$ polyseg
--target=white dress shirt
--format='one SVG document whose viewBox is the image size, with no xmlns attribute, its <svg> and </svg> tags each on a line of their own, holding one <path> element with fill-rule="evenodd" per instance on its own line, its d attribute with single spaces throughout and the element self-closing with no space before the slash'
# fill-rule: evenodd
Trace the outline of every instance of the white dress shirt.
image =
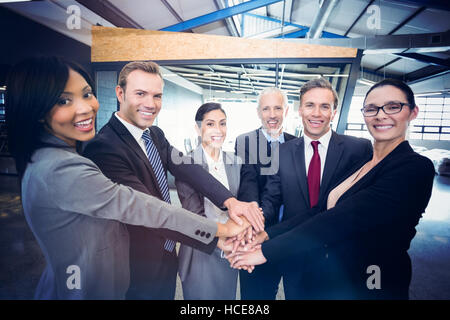
<svg viewBox="0 0 450 320">
<path fill-rule="evenodd" d="M 118 120 L 123 124 L 134 138 L 147 156 L 145 141 L 142 138 L 143 132 L 146 131 L 126 121 L 119 116 L 118 115 L 116 111 L 115 115 Z"/>
<path fill-rule="evenodd" d="M 269 134 L 266 129 L 261 128 L 261 130 L 267 140 L 267 141 L 271 143 L 275 141 L 280 143 L 281 144 L 285 142 L 284 135 L 282 131 L 276 140 L 275 138 L 274 138 L 270 135 Z"/>
<path fill-rule="evenodd" d="M 322 182 L 323 171 L 325 164 L 327 153 L 328 146 L 331 138 L 332 132 L 331 127 L 326 134 L 325 134 L 318 140 L 320 143 L 318 146 L 318 150 L 320 158 L 321 166 L 320 178 Z M 314 150 L 311 143 L 313 140 L 305 134 L 304 136 L 305 158 L 305 162 L 306 176 L 308 173 L 308 171 L 311 160 L 314 153 Z"/>
<path fill-rule="evenodd" d="M 208 166 L 208 170 L 210 174 L 220 182 L 225 188 L 229 189 L 228 179 L 226 174 L 225 167 L 223 160 L 223 154 L 221 149 L 220 151 L 218 161 L 216 161 L 212 158 L 210 156 L 202 146 Z M 221 210 L 211 202 L 208 198 L 204 197 L 204 201 L 205 215 L 210 219 L 216 222 L 225 223 L 228 219 L 228 212 Z"/>
</svg>

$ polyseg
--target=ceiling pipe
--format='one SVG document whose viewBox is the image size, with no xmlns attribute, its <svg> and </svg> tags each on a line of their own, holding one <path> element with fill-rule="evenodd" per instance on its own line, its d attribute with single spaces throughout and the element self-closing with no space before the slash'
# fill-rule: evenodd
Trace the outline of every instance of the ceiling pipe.
<svg viewBox="0 0 450 320">
<path fill-rule="evenodd" d="M 226 23 L 226 27 L 230 35 L 230 36 L 239 37 L 241 36 L 240 33 L 237 28 L 234 21 L 233 22 L 233 17 L 229 17 L 225 19 Z M 224 0 L 214 0 L 215 5 L 218 11 L 226 8 L 226 6 L 223 1 Z"/>
<path fill-rule="evenodd" d="M 338 2 L 337 0 L 323 0 L 320 8 L 319 11 L 314 19 L 314 20 L 309 31 L 306 36 L 306 38 L 315 39 L 319 38 L 332 11 L 334 9 Z"/>
</svg>

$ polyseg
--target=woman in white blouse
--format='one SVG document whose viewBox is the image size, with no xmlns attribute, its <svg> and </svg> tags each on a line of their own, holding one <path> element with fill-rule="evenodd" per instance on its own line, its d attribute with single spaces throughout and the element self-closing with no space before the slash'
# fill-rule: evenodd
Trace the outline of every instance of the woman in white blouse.
<svg viewBox="0 0 450 320">
<path fill-rule="evenodd" d="M 232 269 L 220 249 L 216 249 L 211 255 L 181 244 L 179 255 L 179 272 L 182 282 L 184 299 L 206 299 L 229 300 L 236 298 L 236 293 L 238 270 Z M 225 112 L 219 103 L 204 103 L 197 111 L 195 118 L 197 131 L 201 139 L 201 143 L 192 153 L 195 162 L 202 165 L 212 175 L 235 195 L 237 195 L 240 179 L 240 159 L 232 153 L 222 151 L 222 146 L 225 140 L 227 131 L 227 121 Z M 206 217 L 214 221 L 223 223 L 228 220 L 228 213 L 217 207 L 187 184 L 180 181 L 175 181 L 182 206 L 190 211 Z"/>
</svg>

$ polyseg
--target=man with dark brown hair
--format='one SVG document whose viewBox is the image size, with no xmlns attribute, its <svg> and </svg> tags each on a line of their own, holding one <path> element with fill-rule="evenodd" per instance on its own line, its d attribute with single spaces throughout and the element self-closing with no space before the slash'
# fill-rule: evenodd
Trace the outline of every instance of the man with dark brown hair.
<svg viewBox="0 0 450 320">
<path fill-rule="evenodd" d="M 151 195 L 170 203 L 170 197 L 167 179 L 168 170 L 178 179 L 188 183 L 201 194 L 209 199 L 218 207 L 227 207 L 231 218 L 239 223 L 239 216 L 245 216 L 256 229 L 263 229 L 262 217 L 256 204 L 240 202 L 226 188 L 199 165 L 182 156 L 166 139 L 162 130 L 152 124 L 161 110 L 164 83 L 158 65 L 153 62 L 132 62 L 124 66 L 119 76 L 116 94 L 121 109 L 112 115 L 109 121 L 86 147 L 84 154 L 98 165 L 104 174 L 114 181 Z M 177 238 L 168 230 L 153 231 L 143 227 L 127 225 L 130 238 L 130 287 L 127 294 L 127 299 L 174 299 L 176 284 L 177 260 L 174 243 L 183 239 Z M 214 235 L 203 234 L 207 238 Z"/>
</svg>

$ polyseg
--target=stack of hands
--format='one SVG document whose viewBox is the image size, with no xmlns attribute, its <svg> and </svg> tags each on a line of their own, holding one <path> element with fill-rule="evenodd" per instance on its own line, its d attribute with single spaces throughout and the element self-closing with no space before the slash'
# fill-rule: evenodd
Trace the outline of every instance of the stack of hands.
<svg viewBox="0 0 450 320">
<path fill-rule="evenodd" d="M 247 203 L 231 198 L 226 201 L 225 205 L 228 209 L 230 220 L 225 224 L 226 230 L 223 235 L 219 235 L 218 247 L 223 250 L 232 268 L 247 270 L 250 273 L 254 270 L 255 266 L 267 262 L 263 254 L 262 255 L 261 244 L 268 239 L 268 235 L 264 230 L 264 217 L 263 212 L 256 202 Z"/>
</svg>

